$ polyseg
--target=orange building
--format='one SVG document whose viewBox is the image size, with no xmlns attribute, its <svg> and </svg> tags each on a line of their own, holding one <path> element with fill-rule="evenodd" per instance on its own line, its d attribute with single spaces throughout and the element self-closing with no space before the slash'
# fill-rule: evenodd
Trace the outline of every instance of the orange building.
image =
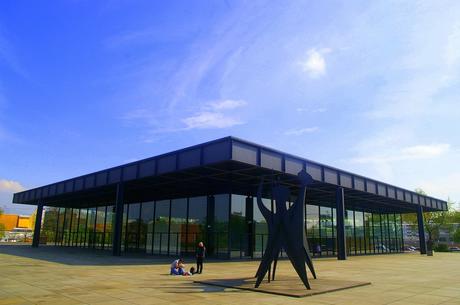
<svg viewBox="0 0 460 305">
<path fill-rule="evenodd" d="M 20 228 L 31 229 L 33 228 L 33 219 L 32 215 L 30 216 L 19 215 L 13 214 L 4 214 L 0 215 L 0 224 L 3 224 L 4 227 L 3 230 L 10 231 L 16 228 Z"/>
</svg>

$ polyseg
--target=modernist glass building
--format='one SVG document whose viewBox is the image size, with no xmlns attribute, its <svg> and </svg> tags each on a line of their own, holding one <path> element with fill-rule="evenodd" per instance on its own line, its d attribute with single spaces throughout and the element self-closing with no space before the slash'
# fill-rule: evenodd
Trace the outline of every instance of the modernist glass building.
<svg viewBox="0 0 460 305">
<path fill-rule="evenodd" d="M 228 137 L 162 155 L 14 194 L 13 203 L 38 205 L 36 226 L 33 246 L 38 246 L 40 240 L 59 246 L 101 249 L 111 251 L 115 255 L 132 252 L 150 255 L 161 255 L 182 256 L 193 255 L 197 243 L 204 240 L 210 256 L 225 258 L 259 258 L 263 253 L 267 239 L 267 225 L 256 204 L 256 191 L 263 176 L 264 182 L 263 202 L 271 211 L 276 206 L 271 198 L 270 185 L 275 181 L 291 188 L 291 203 L 295 201 L 299 186 L 296 175 L 303 168 L 313 177 L 315 182 L 307 188 L 304 219 L 312 256 L 336 256 L 340 259 L 345 259 L 347 255 L 358 255 L 402 252 L 404 248 L 401 213 L 417 213 L 419 217 L 420 250 L 423 254 L 426 250 L 422 212 L 446 210 L 448 205 L 444 201 L 412 192 L 404 189 L 232 137 Z"/>
</svg>

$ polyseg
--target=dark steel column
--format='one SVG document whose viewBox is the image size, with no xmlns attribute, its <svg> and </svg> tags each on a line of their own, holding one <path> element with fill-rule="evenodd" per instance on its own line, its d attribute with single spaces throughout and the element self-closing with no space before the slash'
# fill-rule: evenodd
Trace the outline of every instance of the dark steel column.
<svg viewBox="0 0 460 305">
<path fill-rule="evenodd" d="M 420 204 L 417 208 L 417 214 L 418 228 L 420 247 L 420 254 L 427 254 L 426 242 L 425 235 L 424 221 L 423 212 L 423 208 Z"/>
<path fill-rule="evenodd" d="M 124 202 L 124 184 L 120 182 L 117 185 L 116 195 L 115 210 L 115 221 L 113 229 L 112 252 L 114 256 L 121 256 L 121 246 L 122 230 Z"/>
<path fill-rule="evenodd" d="M 35 223 L 34 229 L 34 233 L 33 238 L 32 247 L 37 247 L 39 246 L 40 236 L 41 226 L 43 210 L 43 204 L 38 204 L 37 207 Z"/>
<path fill-rule="evenodd" d="M 254 241 L 255 243 L 254 232 L 253 211 L 253 205 L 254 201 L 253 197 L 252 197 L 247 196 L 245 201 L 246 205 L 246 214 L 247 236 L 247 252 L 246 256 L 248 256 L 252 257 L 253 255 Z"/>
<path fill-rule="evenodd" d="M 337 220 L 336 218 L 337 246 L 337 260 L 346 260 L 346 247 L 345 224 L 345 210 L 344 193 L 344 189 L 341 187 L 337 187 L 336 194 L 336 214 Z"/>
</svg>

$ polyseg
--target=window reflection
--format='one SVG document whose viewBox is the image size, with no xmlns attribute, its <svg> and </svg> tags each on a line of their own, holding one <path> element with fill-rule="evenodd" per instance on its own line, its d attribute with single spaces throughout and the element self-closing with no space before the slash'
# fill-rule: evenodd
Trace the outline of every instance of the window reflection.
<svg viewBox="0 0 460 305">
<path fill-rule="evenodd" d="M 218 195 L 124 204 L 123 213 L 122 238 L 122 249 L 126 251 L 139 251 L 151 254 L 174 255 L 193 255 L 198 241 L 204 241 L 208 250 L 208 255 L 219 257 L 261 257 L 265 248 L 268 235 L 267 223 L 258 208 L 256 200 L 242 195 L 218 194 Z M 112 238 L 115 218 L 114 205 L 110 203 L 96 207 L 84 208 L 46 208 L 42 231 L 48 242 L 52 241 L 56 245 L 108 249 L 112 248 Z M 348 209 L 345 212 L 345 228 L 347 251 L 349 255 L 402 252 L 404 245 L 401 218 L 401 214 L 380 214 Z M 307 203 L 305 211 L 305 224 L 311 252 L 316 256 L 329 256 L 336 255 L 336 211 L 330 203 L 326 202 L 319 206 Z M 270 198 L 262 198 L 263 203 L 269 209 L 273 208 Z"/>
</svg>

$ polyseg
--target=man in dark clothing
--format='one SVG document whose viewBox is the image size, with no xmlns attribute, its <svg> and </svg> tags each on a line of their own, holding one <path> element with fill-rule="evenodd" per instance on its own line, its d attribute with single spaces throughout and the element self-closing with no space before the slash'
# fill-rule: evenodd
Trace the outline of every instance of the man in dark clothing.
<svg viewBox="0 0 460 305">
<path fill-rule="evenodd" d="M 196 256 L 197 268 L 196 273 L 202 274 L 203 265 L 203 261 L 205 256 L 206 249 L 204 246 L 203 242 L 199 242 L 196 252 Z"/>
</svg>

